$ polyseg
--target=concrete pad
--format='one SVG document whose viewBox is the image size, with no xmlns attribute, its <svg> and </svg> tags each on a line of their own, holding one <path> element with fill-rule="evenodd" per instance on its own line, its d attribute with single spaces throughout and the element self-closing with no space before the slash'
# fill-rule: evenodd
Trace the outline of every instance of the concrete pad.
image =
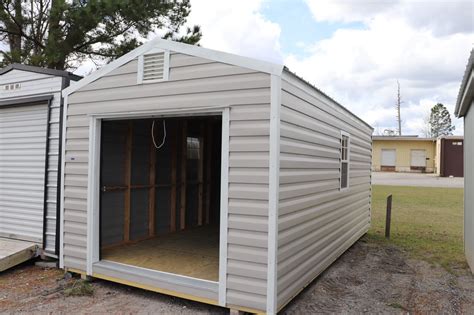
<svg viewBox="0 0 474 315">
<path fill-rule="evenodd" d="M 464 188 L 464 178 L 459 178 L 439 177 L 434 174 L 410 173 L 382 172 L 372 172 L 372 184 L 375 185 L 403 186 L 426 187 L 458 188 Z"/>
</svg>

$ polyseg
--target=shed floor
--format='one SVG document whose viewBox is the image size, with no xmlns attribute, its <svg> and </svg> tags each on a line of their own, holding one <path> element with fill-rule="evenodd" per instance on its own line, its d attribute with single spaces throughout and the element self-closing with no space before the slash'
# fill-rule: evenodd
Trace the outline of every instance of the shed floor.
<svg viewBox="0 0 474 315">
<path fill-rule="evenodd" d="M 219 269 L 219 231 L 218 227 L 206 226 L 168 234 L 131 244 L 122 245 L 109 248 L 102 250 L 102 255 L 101 259 L 166 272 L 212 281 L 218 281 Z"/>
<path fill-rule="evenodd" d="M 16 240 L 5 238 L 0 237 L 0 272 L 1 272 L 14 266 L 24 262 L 34 257 L 36 254 L 38 247 L 39 246 L 35 243 L 27 241 Z"/>
</svg>

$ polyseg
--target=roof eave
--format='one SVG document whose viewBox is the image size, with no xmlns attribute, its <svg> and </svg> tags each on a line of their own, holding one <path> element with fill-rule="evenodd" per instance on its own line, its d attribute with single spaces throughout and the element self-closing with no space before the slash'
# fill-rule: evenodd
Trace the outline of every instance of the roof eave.
<svg viewBox="0 0 474 315">
<path fill-rule="evenodd" d="M 35 66 L 14 63 L 0 69 L 0 75 L 5 74 L 13 70 L 17 70 L 36 73 L 54 76 L 58 76 L 67 78 L 71 80 L 76 81 L 80 80 L 82 77 L 71 73 L 67 71 L 52 69 L 39 67 Z"/>
<path fill-rule="evenodd" d="M 460 118 L 464 116 L 467 112 L 471 104 L 474 99 L 474 48 L 471 52 L 463 77 L 457 100 L 454 114 L 455 113 L 456 117 Z"/>
<path fill-rule="evenodd" d="M 284 73 L 286 73 L 298 80 L 310 88 L 316 91 L 328 99 L 342 109 L 343 111 L 347 113 L 372 130 L 373 133 L 374 129 L 374 128 L 367 123 L 344 106 L 331 97 L 315 86 L 301 77 L 289 70 L 289 68 L 285 66 L 283 69 Z"/>
</svg>

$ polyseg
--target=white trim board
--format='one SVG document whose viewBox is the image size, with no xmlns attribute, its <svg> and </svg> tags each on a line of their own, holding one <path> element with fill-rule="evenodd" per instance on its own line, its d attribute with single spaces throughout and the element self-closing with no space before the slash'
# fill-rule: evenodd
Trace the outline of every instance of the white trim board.
<svg viewBox="0 0 474 315">
<path fill-rule="evenodd" d="M 283 65 L 268 62 L 214 50 L 209 49 L 198 46 L 181 43 L 170 40 L 166 40 L 159 38 L 155 38 L 99 69 L 83 79 L 63 90 L 63 97 L 74 92 L 105 75 L 143 54 L 152 49 L 162 49 L 194 56 L 242 67 L 266 73 L 272 74 L 281 75 L 283 70 Z"/>
<path fill-rule="evenodd" d="M 221 162 L 221 175 L 220 218 L 219 260 L 219 305 L 225 307 L 226 305 L 227 281 L 228 240 L 228 189 L 229 183 L 228 179 L 229 173 L 229 142 L 230 120 L 229 116 L 230 112 L 229 108 L 226 108 L 222 113 L 222 129 Z"/>
<path fill-rule="evenodd" d="M 205 109 L 200 111 L 196 110 L 188 110 L 187 114 L 180 110 L 170 111 L 172 110 L 159 110 L 152 112 L 138 112 L 134 114 L 129 113 L 124 116 L 124 113 L 116 114 L 94 115 L 89 116 L 90 123 L 89 130 L 89 152 L 88 185 L 87 220 L 87 269 L 86 271 L 88 275 L 93 275 L 94 271 L 94 267 L 99 261 L 99 201 L 100 147 L 100 141 L 101 123 L 103 119 L 111 119 L 158 117 L 205 116 L 212 114 L 217 114 L 222 115 L 222 125 L 221 188 L 221 211 L 219 265 L 219 280 L 218 285 L 219 291 L 219 305 L 226 306 L 227 255 L 228 203 L 228 184 L 229 146 L 230 111 L 228 107 L 220 110 L 215 108 L 211 111 Z"/>
<path fill-rule="evenodd" d="M 280 156 L 280 120 L 281 98 L 281 77 L 276 75 L 271 75 L 271 95 L 270 118 L 270 139 L 269 168 L 269 203 L 268 226 L 268 239 L 267 280 L 267 303 L 266 310 L 267 314 L 275 314 L 277 311 L 277 262 L 278 236 L 278 218 L 279 196 Z"/>
<path fill-rule="evenodd" d="M 67 118 L 68 102 L 68 98 L 69 97 L 65 96 L 63 102 L 63 118 L 62 131 L 61 156 L 61 169 L 60 190 L 60 217 L 56 220 L 60 220 L 59 251 L 59 268 L 64 269 L 64 202 L 65 164 L 66 140 L 66 126 Z"/>
</svg>

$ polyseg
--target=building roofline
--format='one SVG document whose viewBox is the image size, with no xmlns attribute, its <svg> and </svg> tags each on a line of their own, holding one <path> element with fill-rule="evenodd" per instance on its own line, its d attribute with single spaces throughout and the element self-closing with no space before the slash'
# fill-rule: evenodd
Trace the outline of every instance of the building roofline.
<svg viewBox="0 0 474 315">
<path fill-rule="evenodd" d="M 422 138 L 415 136 L 374 136 L 373 135 L 372 140 L 391 141 L 434 141 L 432 142 L 436 141 L 436 138 Z"/>
<path fill-rule="evenodd" d="M 328 95 L 314 85 L 290 70 L 289 68 L 285 66 L 283 70 L 286 73 L 292 76 L 297 79 L 301 82 L 317 92 L 322 95 L 326 98 L 328 99 L 344 111 L 360 122 L 362 123 L 373 131 L 374 129 L 373 127 L 352 112 L 344 106 Z"/>
<path fill-rule="evenodd" d="M 460 118 L 464 116 L 467 112 L 469 108 L 474 97 L 474 49 L 472 49 L 470 55 L 463 77 L 457 99 L 455 110 L 455 115 Z"/>
<path fill-rule="evenodd" d="M 451 135 L 449 136 L 441 136 L 436 139 L 441 139 L 456 140 L 463 140 L 464 138 L 464 136 Z"/>
<path fill-rule="evenodd" d="M 331 101 L 339 107 L 345 112 L 349 114 L 369 128 L 373 131 L 373 127 L 342 105 L 307 81 L 292 72 L 284 65 L 272 63 L 256 59 L 204 48 L 199 46 L 186 44 L 170 40 L 165 40 L 158 37 L 133 50 L 121 57 L 104 66 L 78 82 L 71 85 L 63 91 L 63 97 L 76 91 L 109 73 L 136 58 L 149 50 L 159 48 L 157 49 L 169 50 L 177 52 L 220 62 L 246 68 L 261 72 L 267 73 L 281 77 L 284 72 L 290 74 L 312 89 L 316 91 Z"/>
<path fill-rule="evenodd" d="M 48 75 L 64 77 L 74 81 L 79 81 L 82 77 L 67 71 L 52 69 L 34 66 L 15 63 L 13 63 L 1 69 L 0 70 L 0 75 L 6 74 L 7 73 L 13 70 L 18 70 L 37 73 Z"/>
</svg>

